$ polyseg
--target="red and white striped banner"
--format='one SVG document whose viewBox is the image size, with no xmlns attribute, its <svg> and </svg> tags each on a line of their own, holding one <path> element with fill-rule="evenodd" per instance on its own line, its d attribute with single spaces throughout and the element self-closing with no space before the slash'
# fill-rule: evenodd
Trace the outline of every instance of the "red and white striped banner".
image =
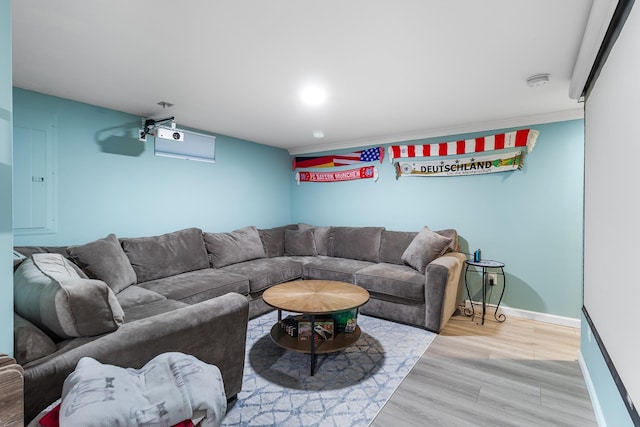
<svg viewBox="0 0 640 427">
<path fill-rule="evenodd" d="M 390 146 L 388 150 L 391 163 L 395 158 L 429 157 L 458 155 L 483 152 L 518 147 L 527 147 L 527 152 L 531 152 L 539 135 L 539 131 L 528 129 L 470 139 L 438 143 L 419 145 L 398 145 Z"/>
<path fill-rule="evenodd" d="M 372 178 L 377 181 L 378 173 L 375 166 L 368 166 L 354 169 L 331 172 L 320 172 L 302 171 L 296 172 L 296 179 L 298 186 L 300 182 L 333 182 L 362 179 L 368 179 Z"/>
</svg>

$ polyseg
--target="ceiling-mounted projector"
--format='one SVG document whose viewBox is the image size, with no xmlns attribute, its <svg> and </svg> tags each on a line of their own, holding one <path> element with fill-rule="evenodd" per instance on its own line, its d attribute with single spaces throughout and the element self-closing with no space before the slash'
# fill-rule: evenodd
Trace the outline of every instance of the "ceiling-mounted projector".
<svg viewBox="0 0 640 427">
<path fill-rule="evenodd" d="M 158 138 L 180 142 L 184 141 L 184 133 L 180 131 L 176 130 L 176 126 L 174 116 L 162 119 L 145 119 L 143 124 L 144 128 L 139 131 L 139 141 L 146 141 L 146 135 L 149 134 Z M 160 124 L 166 123 L 170 122 L 171 126 L 170 128 L 166 127 L 161 127 Z"/>
<path fill-rule="evenodd" d="M 175 129 L 173 129 L 158 127 L 156 130 L 156 137 L 175 141 L 180 142 L 184 141 L 184 133 Z"/>
</svg>

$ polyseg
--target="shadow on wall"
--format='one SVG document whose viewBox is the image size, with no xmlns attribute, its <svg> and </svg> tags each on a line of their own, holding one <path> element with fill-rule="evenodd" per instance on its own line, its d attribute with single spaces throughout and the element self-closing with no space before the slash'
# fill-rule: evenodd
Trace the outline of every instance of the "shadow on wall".
<svg viewBox="0 0 640 427">
<path fill-rule="evenodd" d="M 145 150 L 145 142 L 139 141 L 138 136 L 139 129 L 141 128 L 140 123 L 136 122 L 124 124 L 120 126 L 116 126 L 100 130 L 96 134 L 96 140 L 102 152 L 107 153 L 135 157 L 142 155 Z M 147 136 L 147 142 L 152 141 L 151 137 Z"/>
<path fill-rule="evenodd" d="M 501 306 L 505 305 L 514 308 L 522 308 L 522 302 L 526 301 L 527 306 L 526 310 L 545 313 L 547 309 L 543 301 L 536 291 L 519 278 L 505 271 L 506 280 L 507 286 L 503 298 L 501 302 Z M 478 302 L 482 301 L 482 273 L 469 269 L 467 279 L 472 301 Z M 486 303 L 496 305 L 500 299 L 500 295 L 502 291 L 502 281 L 499 277 L 497 286 L 487 286 Z M 517 289 L 517 301 L 510 301 L 509 294 L 515 289 Z M 466 287 L 463 290 L 463 301 L 469 298 Z"/>
<path fill-rule="evenodd" d="M 470 252 L 469 249 L 469 244 L 467 240 L 458 235 L 458 238 L 459 252 L 463 253 L 467 255 L 467 258 L 471 258 Z"/>
<path fill-rule="evenodd" d="M 526 310 L 543 313 L 547 313 L 548 309 L 546 305 L 534 288 L 533 288 L 526 282 L 511 274 L 506 273 L 507 279 L 507 288 L 503 302 L 510 307 L 519 308 L 517 302 L 512 303 L 508 297 L 509 289 L 517 289 L 517 297 L 521 304 L 525 301 L 527 305 Z"/>
<path fill-rule="evenodd" d="M 536 291 L 524 281 L 514 275 L 509 273 L 507 265 L 505 272 L 507 285 L 501 305 L 505 304 L 510 307 L 517 308 L 522 308 L 522 302 L 526 302 L 527 306 L 527 310 L 545 313 L 547 309 L 544 302 Z M 482 276 L 481 272 L 470 267 L 467 273 L 466 279 L 467 279 L 472 300 L 477 302 L 482 300 Z M 501 282 L 500 280 L 497 288 L 489 287 L 487 293 L 487 303 L 492 304 L 497 304 L 502 290 Z M 472 259 L 474 250 L 470 250 L 468 241 L 459 236 L 459 251 L 466 254 L 468 259 Z M 465 278 L 462 278 L 462 285 L 461 302 L 469 298 L 465 284 Z M 511 292 L 512 298 L 509 297 Z"/>
</svg>

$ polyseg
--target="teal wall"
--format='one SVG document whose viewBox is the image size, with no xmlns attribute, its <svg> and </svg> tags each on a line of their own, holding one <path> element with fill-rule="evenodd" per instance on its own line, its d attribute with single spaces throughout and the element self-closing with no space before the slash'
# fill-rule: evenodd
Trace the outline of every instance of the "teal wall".
<svg viewBox="0 0 640 427">
<path fill-rule="evenodd" d="M 402 177 L 396 180 L 394 169 L 387 158 L 378 167 L 380 179 L 330 183 L 301 183 L 292 187 L 292 221 L 322 225 L 382 225 L 388 229 L 405 231 L 418 230 L 425 225 L 434 230 L 449 228 L 457 229 L 462 240 L 462 251 L 471 252 L 481 247 L 483 258 L 504 261 L 508 285 L 503 302 L 506 306 L 578 319 L 582 302 L 582 237 L 584 126 L 583 120 L 569 121 L 529 126 L 540 131 L 535 149 L 526 156 L 524 168 L 520 171 L 471 176 L 447 177 Z M 493 131 L 406 142 L 418 144 L 457 140 L 506 131 L 513 129 L 498 129 Z"/>
<path fill-rule="evenodd" d="M 634 425 L 632 420 L 619 392 L 604 358 L 584 316 L 582 314 L 581 325 L 581 340 L 580 351 L 584 362 L 588 370 L 588 374 L 591 384 L 587 384 L 591 395 L 594 406 L 598 405 L 600 410 L 596 412 L 600 426 L 630 427 Z"/>
<path fill-rule="evenodd" d="M 114 233 L 120 237 L 149 236 L 193 226 L 209 231 L 228 231 L 248 225 L 268 228 L 290 222 L 290 159 L 288 151 L 216 134 L 216 164 L 153 156 L 153 137 L 145 143 L 137 141 L 137 131 L 141 124 L 141 117 L 15 88 L 13 93 L 15 119 L 22 121 L 35 111 L 54 115 L 57 123 L 57 233 L 29 236 L 15 236 L 15 245 L 63 245 L 83 243 Z"/>
<path fill-rule="evenodd" d="M 13 288 L 12 251 L 13 240 L 12 225 L 12 93 L 12 60 L 11 37 L 10 0 L 0 0 L 0 326 L 0 353 L 13 355 Z"/>
<path fill-rule="evenodd" d="M 14 236 L 16 245 L 63 245 L 87 242 L 112 232 L 119 236 L 147 236 L 193 226 L 209 231 L 226 231 L 252 224 L 262 228 L 293 222 L 305 222 L 320 225 L 381 225 L 393 230 L 417 230 L 425 224 L 432 229 L 456 228 L 461 236 L 462 251 L 470 252 L 481 247 L 483 258 L 505 261 L 508 285 L 503 302 L 506 306 L 579 319 L 582 300 L 582 242 L 583 120 L 576 120 L 530 126 L 540 131 L 536 146 L 526 157 L 522 171 L 462 177 L 402 177 L 396 180 L 394 170 L 387 158 L 378 167 L 380 179 L 332 183 L 295 183 L 288 153 L 283 150 L 223 136 L 216 136 L 216 164 L 189 161 L 153 156 L 153 142 L 137 142 L 136 131 L 140 125 L 140 117 L 20 89 L 13 90 L 15 120 L 37 111 L 55 115 L 57 126 L 58 212 L 57 233 L 32 236 Z M 429 143 L 468 138 L 511 130 L 499 129 L 494 131 L 423 140 L 412 143 Z"/>
</svg>

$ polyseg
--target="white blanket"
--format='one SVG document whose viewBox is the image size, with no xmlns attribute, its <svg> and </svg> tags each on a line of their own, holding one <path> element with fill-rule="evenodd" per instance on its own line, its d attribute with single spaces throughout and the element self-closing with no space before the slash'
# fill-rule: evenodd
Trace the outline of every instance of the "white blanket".
<svg viewBox="0 0 640 427">
<path fill-rule="evenodd" d="M 84 357 L 78 363 L 74 372 L 67 377 L 64 383 L 60 411 L 60 426 L 171 426 L 185 420 L 201 420 L 202 427 L 219 426 L 226 412 L 226 397 L 222 378 L 218 368 L 200 361 L 192 356 L 174 352 L 161 354 L 150 361 L 141 369 L 122 368 L 111 365 L 102 364 L 92 358 Z"/>
</svg>

